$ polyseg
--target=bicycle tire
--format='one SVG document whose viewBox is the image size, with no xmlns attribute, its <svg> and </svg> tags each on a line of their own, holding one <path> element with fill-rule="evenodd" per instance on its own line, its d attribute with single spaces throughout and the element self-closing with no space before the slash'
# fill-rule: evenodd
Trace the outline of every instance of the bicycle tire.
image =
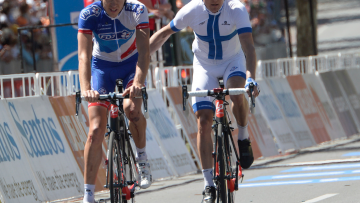
<svg viewBox="0 0 360 203">
<path fill-rule="evenodd" d="M 231 150 L 232 147 L 229 142 L 229 139 L 231 139 L 231 132 L 226 132 L 228 133 L 224 133 L 224 143 L 226 151 L 226 156 L 225 156 L 227 159 L 225 163 L 227 163 L 226 166 L 226 167 L 230 173 L 231 174 L 228 174 L 233 176 L 236 172 L 236 168 L 237 167 L 233 168 L 231 162 L 232 164 L 232 153 L 231 153 L 233 149 Z M 228 184 L 231 184 L 232 178 L 229 180 L 227 180 L 227 202 L 230 203 L 235 203 L 235 192 L 236 192 L 233 187 L 232 189 L 234 190 L 232 192 L 230 188 L 235 186 L 231 186 Z"/>
<path fill-rule="evenodd" d="M 225 164 L 226 158 L 225 159 L 224 141 L 223 130 L 222 125 L 218 125 L 218 130 L 217 128 L 218 134 L 217 140 L 218 144 L 218 156 L 217 163 L 218 161 L 219 170 L 218 185 L 217 185 L 219 193 L 218 194 L 218 200 L 220 197 L 220 201 L 223 203 L 226 203 L 227 201 L 227 181 L 225 180 L 226 170 Z"/>
<path fill-rule="evenodd" d="M 116 141 L 115 136 L 116 136 L 115 132 L 111 132 L 110 135 L 108 144 L 109 154 L 109 161 L 108 165 L 109 169 L 109 183 L 110 197 L 111 203 L 122 203 L 122 189 L 119 187 L 114 187 L 114 184 L 121 184 L 121 180 L 122 178 L 120 174 L 121 174 L 121 170 L 120 166 L 121 162 L 121 156 L 118 142 Z"/>
<path fill-rule="evenodd" d="M 134 153 L 131 146 L 130 137 L 127 131 L 126 127 L 125 127 L 122 134 L 123 139 L 124 143 L 124 149 L 126 156 L 127 160 L 127 164 L 124 165 L 124 180 L 128 182 L 134 182 L 134 184 L 130 186 L 130 192 L 131 198 L 129 201 L 125 198 L 124 197 L 123 203 L 127 203 L 129 202 L 133 203 L 135 202 L 135 198 L 134 194 L 136 185 L 137 177 L 137 169 L 135 157 Z M 124 122 L 122 126 L 126 126 Z"/>
</svg>

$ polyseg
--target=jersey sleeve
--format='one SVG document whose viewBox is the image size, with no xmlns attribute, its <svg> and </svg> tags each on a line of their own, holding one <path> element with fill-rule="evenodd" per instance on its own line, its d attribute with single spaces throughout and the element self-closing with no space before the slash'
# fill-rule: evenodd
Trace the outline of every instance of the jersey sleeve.
<svg viewBox="0 0 360 203">
<path fill-rule="evenodd" d="M 78 24 L 78 32 L 88 34 L 92 34 L 92 31 L 96 30 L 97 26 L 97 18 L 100 14 L 101 11 L 99 7 L 95 5 L 91 5 L 85 8 L 80 12 Z"/>
<path fill-rule="evenodd" d="M 136 12 L 134 12 L 134 14 L 136 25 L 136 29 L 142 29 L 149 28 L 149 23 L 148 12 L 146 8 L 143 4 L 139 4 L 137 7 Z"/>
<path fill-rule="evenodd" d="M 190 9 L 191 2 L 187 4 L 183 7 L 183 8 L 179 10 L 177 14 L 175 15 L 174 19 L 170 22 L 170 26 L 173 31 L 176 32 L 177 32 L 189 26 L 189 22 L 188 19 L 192 10 L 193 9 Z"/>
<path fill-rule="evenodd" d="M 251 33 L 252 31 L 251 23 L 250 22 L 249 15 L 244 5 L 243 4 L 239 4 L 241 5 L 237 5 L 233 10 L 235 19 L 236 23 L 235 21 L 237 32 L 238 34 L 247 33 Z"/>
</svg>

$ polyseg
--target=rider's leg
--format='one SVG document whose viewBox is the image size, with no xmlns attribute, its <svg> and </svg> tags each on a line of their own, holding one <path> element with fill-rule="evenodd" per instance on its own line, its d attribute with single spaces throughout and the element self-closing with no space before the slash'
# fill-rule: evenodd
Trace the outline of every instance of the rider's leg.
<svg viewBox="0 0 360 203">
<path fill-rule="evenodd" d="M 146 160 L 146 154 L 145 150 L 146 144 L 146 134 L 145 136 L 146 128 L 146 120 L 144 116 L 141 111 L 142 99 L 138 98 L 134 99 L 125 99 L 123 103 L 123 107 L 126 115 L 129 120 L 129 128 L 135 143 L 137 150 L 137 158 L 142 160 Z"/>
<path fill-rule="evenodd" d="M 102 106 L 92 106 L 88 108 L 90 126 L 86 144 L 85 143 L 84 156 L 85 168 L 84 177 L 85 189 L 84 202 L 94 202 L 94 195 L 95 183 L 98 170 L 102 157 L 102 144 L 104 136 L 106 130 L 107 118 L 106 120 L 107 114 L 107 108 Z"/>
<path fill-rule="evenodd" d="M 249 141 L 249 134 L 247 130 L 248 118 L 249 108 L 248 103 L 245 96 L 243 95 L 231 95 L 230 97 L 233 103 L 232 106 L 232 110 L 237 122 L 239 132 L 238 133 L 238 142 L 240 154 L 240 163 L 243 168 L 249 168 L 253 162 L 254 158 L 252 152 L 251 145 Z M 228 79 L 226 83 L 226 88 L 243 88 L 245 85 L 245 78 L 238 76 L 233 76 Z"/>
<path fill-rule="evenodd" d="M 213 143 L 211 137 L 211 132 L 212 128 L 211 128 L 213 121 L 213 110 L 211 109 L 201 109 L 203 110 L 199 110 L 195 113 L 197 118 L 198 133 L 197 136 L 197 145 L 199 152 L 200 156 L 200 160 L 204 177 L 204 186 L 214 186 L 213 177 L 213 157 L 212 159 Z"/>
<path fill-rule="evenodd" d="M 126 115 L 129 120 L 129 127 L 136 146 L 136 151 L 137 151 L 136 155 L 138 171 L 141 178 L 140 182 L 140 186 L 143 190 L 147 188 L 151 185 L 152 179 L 150 165 L 147 160 L 146 150 L 146 120 L 144 116 L 141 111 L 142 99 L 136 98 L 138 99 L 132 98 L 134 99 L 126 99 L 123 104 L 124 110 Z"/>
</svg>

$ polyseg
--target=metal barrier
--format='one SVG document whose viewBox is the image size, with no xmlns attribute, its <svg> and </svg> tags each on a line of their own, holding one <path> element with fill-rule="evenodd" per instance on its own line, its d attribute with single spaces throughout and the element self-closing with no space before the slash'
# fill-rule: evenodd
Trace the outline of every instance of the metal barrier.
<svg viewBox="0 0 360 203">
<path fill-rule="evenodd" d="M 283 58 L 275 60 L 270 60 L 258 61 L 257 69 L 256 78 L 279 77 L 292 75 L 309 73 L 313 73 L 317 71 L 321 72 L 326 71 L 343 69 L 354 68 L 360 68 L 360 53 L 350 53 L 342 54 L 340 53 L 336 55 L 315 56 L 303 57 Z"/>
<path fill-rule="evenodd" d="M 79 75 L 78 71 L 69 71 L 65 72 L 38 73 L 15 74 L 9 75 L 0 75 L 0 99 L 9 98 L 13 98 L 35 96 L 45 95 L 52 96 L 66 96 L 71 95 L 80 90 L 80 86 Z M 149 69 L 147 77 L 147 81 L 151 81 L 152 75 L 151 71 Z M 152 82 L 147 82 L 147 88 L 153 88 Z"/>
</svg>

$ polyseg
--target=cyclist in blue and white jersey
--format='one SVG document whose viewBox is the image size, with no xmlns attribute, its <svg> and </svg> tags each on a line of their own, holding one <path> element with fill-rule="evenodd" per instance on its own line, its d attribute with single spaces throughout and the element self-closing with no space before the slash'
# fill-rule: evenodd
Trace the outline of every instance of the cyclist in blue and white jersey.
<svg viewBox="0 0 360 203">
<path fill-rule="evenodd" d="M 133 97 L 141 94 L 141 89 L 144 85 L 149 64 L 149 35 L 148 14 L 144 5 L 135 0 L 106 0 L 101 0 L 90 5 L 82 10 L 79 17 L 78 30 L 79 72 L 81 89 L 81 93 L 89 103 L 88 111 L 90 124 L 88 136 L 84 151 L 85 165 L 84 179 L 85 183 L 85 193 L 83 202 L 94 203 L 94 196 L 95 182 L 102 155 L 102 143 L 106 129 L 109 102 L 97 101 L 99 94 L 104 94 L 115 91 L 116 79 L 122 79 L 125 88 L 124 95 L 129 94 L 130 98 L 125 100 L 123 104 L 126 115 L 129 120 L 129 127 L 136 146 L 137 153 L 136 154 L 137 162 L 141 178 L 140 183 L 140 188 L 148 188 L 151 184 L 151 173 L 145 149 L 146 143 L 146 121 L 141 111 L 142 99 Z M 136 48 L 141 46 L 141 50 Z"/>
<path fill-rule="evenodd" d="M 193 78 L 192 91 L 217 88 L 218 86 L 218 78 L 222 77 L 226 88 L 239 88 L 244 87 L 248 89 L 248 85 L 251 81 L 257 86 L 255 80 L 256 58 L 255 49 L 253 43 L 252 30 L 248 14 L 244 5 L 238 0 L 192 0 L 179 11 L 171 22 L 153 35 L 150 39 L 150 53 L 155 52 L 168 39 L 170 35 L 181 30 L 188 26 L 194 30 L 195 38 L 192 47 L 194 53 L 193 68 L 194 69 Z M 203 201 L 213 203 L 216 196 L 212 173 L 212 151 L 211 128 L 213 122 L 214 106 L 212 102 L 213 98 L 209 97 L 192 97 L 193 109 L 197 117 L 198 133 L 198 146 L 205 184 Z M 238 138 L 238 143 L 240 154 L 240 163 L 243 168 L 249 168 L 253 162 L 254 159 L 247 129 L 249 107 L 246 99 L 244 95 L 230 96 L 233 103 L 232 109 L 237 122 L 239 131 Z M 258 86 L 252 94 L 256 97 L 260 93 Z"/>
</svg>

